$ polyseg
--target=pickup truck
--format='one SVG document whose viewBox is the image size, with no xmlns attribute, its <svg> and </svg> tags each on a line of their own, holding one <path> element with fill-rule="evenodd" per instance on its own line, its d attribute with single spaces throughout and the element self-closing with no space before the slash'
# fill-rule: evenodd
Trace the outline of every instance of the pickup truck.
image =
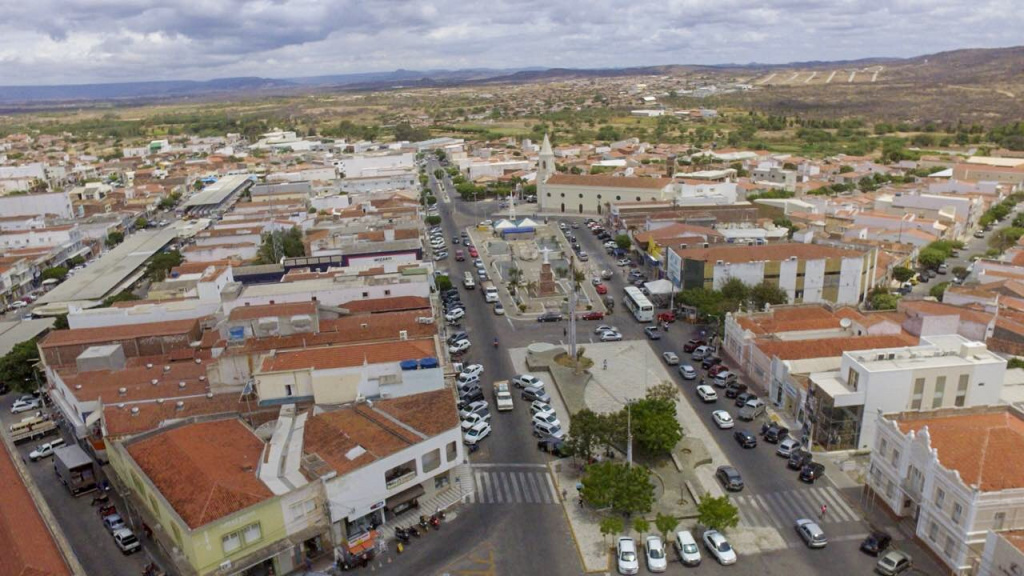
<svg viewBox="0 0 1024 576">
<path fill-rule="evenodd" d="M 514 407 L 513 398 L 510 391 L 508 381 L 494 381 L 494 397 L 496 406 L 498 411 L 506 411 L 513 410 Z"/>
</svg>

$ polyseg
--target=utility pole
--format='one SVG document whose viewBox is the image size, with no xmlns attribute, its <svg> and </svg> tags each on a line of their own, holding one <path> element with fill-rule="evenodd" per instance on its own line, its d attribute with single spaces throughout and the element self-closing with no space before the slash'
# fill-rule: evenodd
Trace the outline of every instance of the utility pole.
<svg viewBox="0 0 1024 576">
<path fill-rule="evenodd" d="M 578 373 L 580 365 L 577 350 L 576 318 L 575 314 L 577 303 L 577 290 L 575 262 L 574 256 L 570 256 L 570 282 L 571 288 L 569 297 L 568 324 L 569 322 L 568 333 L 569 352 L 572 358 L 575 372 Z"/>
<path fill-rule="evenodd" d="M 631 421 L 631 400 L 627 400 L 626 406 L 627 410 L 627 449 L 626 453 L 627 463 L 627 468 L 632 468 L 632 444 Z"/>
</svg>

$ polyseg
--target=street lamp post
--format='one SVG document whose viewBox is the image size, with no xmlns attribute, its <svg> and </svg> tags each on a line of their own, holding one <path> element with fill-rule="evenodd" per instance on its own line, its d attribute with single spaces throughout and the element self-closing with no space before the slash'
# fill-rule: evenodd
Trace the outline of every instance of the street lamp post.
<svg viewBox="0 0 1024 576">
<path fill-rule="evenodd" d="M 626 406 L 627 410 L 627 448 L 626 452 L 627 468 L 631 468 L 632 464 L 632 444 L 631 421 L 631 400 L 627 400 Z"/>
</svg>

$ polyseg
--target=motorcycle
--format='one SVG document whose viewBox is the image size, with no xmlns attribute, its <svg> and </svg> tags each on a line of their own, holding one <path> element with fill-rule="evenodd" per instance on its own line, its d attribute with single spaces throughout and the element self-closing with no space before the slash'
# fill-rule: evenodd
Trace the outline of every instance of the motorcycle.
<svg viewBox="0 0 1024 576">
<path fill-rule="evenodd" d="M 471 444 L 469 447 L 469 453 L 475 453 L 478 449 L 479 451 L 479 444 Z"/>
<path fill-rule="evenodd" d="M 92 499 L 90 505 L 95 506 L 98 504 L 109 504 L 109 495 L 105 494 L 100 495 L 96 496 Z"/>
<path fill-rule="evenodd" d="M 499 344 L 498 340 L 496 337 L 493 342 L 494 347 L 497 348 L 498 348 Z"/>
<path fill-rule="evenodd" d="M 420 533 L 418 529 L 414 526 L 411 526 L 404 530 L 407 534 L 411 534 L 414 537 L 419 538 L 421 534 Z"/>
<path fill-rule="evenodd" d="M 431 524 L 429 518 L 424 515 L 420 515 L 419 526 L 425 530 L 425 531 L 429 530 Z"/>
<path fill-rule="evenodd" d="M 431 526 L 435 529 L 439 529 L 441 522 L 439 517 L 436 513 L 429 518 L 429 522 Z"/>
<path fill-rule="evenodd" d="M 399 528 L 395 530 L 395 537 L 400 541 L 404 543 L 408 543 L 411 539 L 409 535 L 405 530 Z"/>
</svg>

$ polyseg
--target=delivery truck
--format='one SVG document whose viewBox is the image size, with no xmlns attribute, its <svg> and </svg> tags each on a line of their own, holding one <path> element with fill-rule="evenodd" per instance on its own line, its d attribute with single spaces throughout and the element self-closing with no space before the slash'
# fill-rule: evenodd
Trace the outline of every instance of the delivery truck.
<svg viewBox="0 0 1024 576">
<path fill-rule="evenodd" d="M 56 475 L 61 482 L 74 496 L 96 489 L 96 478 L 95 465 L 93 461 L 79 445 L 72 445 L 54 449 L 54 470 Z"/>
</svg>

